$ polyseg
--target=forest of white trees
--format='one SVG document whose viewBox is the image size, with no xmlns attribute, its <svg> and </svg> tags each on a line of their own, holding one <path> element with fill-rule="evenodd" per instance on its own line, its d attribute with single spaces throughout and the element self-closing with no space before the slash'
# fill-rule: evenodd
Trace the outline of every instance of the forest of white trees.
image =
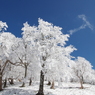
<svg viewBox="0 0 95 95">
<path fill-rule="evenodd" d="M 80 88 L 82 89 L 84 88 L 83 84 L 86 83 L 95 84 L 95 70 L 91 68 L 93 67 L 89 61 L 79 55 L 77 58 L 70 54 L 76 50 L 78 50 L 72 45 L 67 46 L 66 42 L 69 41 L 70 34 L 63 34 L 62 29 L 61 27 L 55 26 L 53 24 L 43 20 L 39 18 L 38 21 L 38 26 L 30 26 L 27 22 L 23 24 L 22 31 L 22 37 L 20 38 L 16 37 L 15 35 L 10 32 L 6 32 L 8 27 L 8 25 L 4 22 L 0 21 L 0 91 L 7 86 L 7 82 L 11 83 L 9 84 L 14 84 L 15 80 L 16 81 L 22 82 L 21 88 L 26 86 L 26 82 L 29 82 L 29 85 L 33 84 L 32 83 L 32 81 L 40 81 L 39 86 L 38 84 L 39 88 L 38 93 L 35 95 L 44 95 L 43 88 L 44 90 L 44 81 L 48 81 L 46 82 L 52 86 L 50 88 L 54 89 L 54 85 L 55 81 L 58 82 L 59 87 L 61 84 L 61 82 L 76 82 L 80 83 Z"/>
</svg>

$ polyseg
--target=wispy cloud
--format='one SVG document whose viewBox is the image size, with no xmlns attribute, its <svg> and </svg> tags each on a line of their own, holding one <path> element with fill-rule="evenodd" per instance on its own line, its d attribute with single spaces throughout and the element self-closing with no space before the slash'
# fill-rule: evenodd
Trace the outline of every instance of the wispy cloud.
<svg viewBox="0 0 95 95">
<path fill-rule="evenodd" d="M 84 24 L 83 24 L 79 27 L 72 30 L 69 30 L 69 32 L 71 35 L 76 32 L 82 29 L 85 29 L 87 27 L 91 29 L 92 31 L 93 29 L 93 27 L 88 20 L 87 20 L 85 15 L 78 15 L 79 18 L 83 20 Z"/>
</svg>

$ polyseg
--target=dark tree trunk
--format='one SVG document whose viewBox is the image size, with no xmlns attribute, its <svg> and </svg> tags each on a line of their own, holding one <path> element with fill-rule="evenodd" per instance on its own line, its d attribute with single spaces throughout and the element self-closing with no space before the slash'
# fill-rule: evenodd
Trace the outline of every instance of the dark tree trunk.
<svg viewBox="0 0 95 95">
<path fill-rule="evenodd" d="M 2 91 L 2 75 L 0 75 L 0 91 Z"/>
<path fill-rule="evenodd" d="M 25 63 L 24 67 L 25 65 L 25 73 L 24 78 L 28 77 L 27 76 L 27 65 Z M 22 86 L 19 87 L 25 87 L 25 82 L 23 82 Z"/>
<path fill-rule="evenodd" d="M 53 81 L 50 88 L 53 89 L 54 89 L 54 81 Z"/>
<path fill-rule="evenodd" d="M 19 87 L 25 87 L 25 83 L 23 81 L 22 86 Z"/>
<path fill-rule="evenodd" d="M 0 66 L 0 91 L 2 91 L 2 76 L 1 65 Z"/>
<path fill-rule="evenodd" d="M 84 89 L 83 85 L 83 81 L 81 79 L 80 82 L 81 86 L 80 89 Z"/>
<path fill-rule="evenodd" d="M 51 82 L 49 80 L 47 85 L 51 85 Z"/>
<path fill-rule="evenodd" d="M 7 87 L 7 78 L 5 78 L 4 83 L 4 87 L 3 85 L 4 88 Z"/>
<path fill-rule="evenodd" d="M 27 65 L 25 65 L 25 73 L 24 78 L 28 77 L 27 76 Z"/>
<path fill-rule="evenodd" d="M 29 86 L 31 86 L 32 82 L 31 77 L 29 80 Z"/>
<path fill-rule="evenodd" d="M 14 79 L 12 78 L 10 78 L 10 83 L 11 85 L 14 84 Z"/>
<path fill-rule="evenodd" d="M 14 79 L 13 78 L 9 78 L 8 80 L 11 85 L 14 84 Z"/>
<path fill-rule="evenodd" d="M 42 70 L 41 69 L 40 77 L 40 81 L 39 90 L 37 94 L 35 95 L 44 95 L 43 89 L 44 87 L 44 75 Z"/>
<path fill-rule="evenodd" d="M 81 85 L 80 89 L 84 89 L 83 84 L 83 75 L 80 79 L 80 83 Z"/>
</svg>

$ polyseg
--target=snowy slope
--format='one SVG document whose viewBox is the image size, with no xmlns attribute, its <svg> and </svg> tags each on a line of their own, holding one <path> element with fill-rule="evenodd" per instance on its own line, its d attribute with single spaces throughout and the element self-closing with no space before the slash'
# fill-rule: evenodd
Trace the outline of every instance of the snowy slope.
<svg viewBox="0 0 95 95">
<path fill-rule="evenodd" d="M 61 87 L 58 87 L 56 82 L 55 89 L 50 89 L 50 86 L 45 85 L 45 87 L 44 91 L 45 95 L 95 95 L 95 86 L 94 85 L 84 84 L 85 89 L 79 89 L 80 84 L 76 83 L 63 83 Z M 28 86 L 27 84 L 27 86 L 23 88 L 19 87 L 19 85 L 16 85 L 8 87 L 4 90 L 1 92 L 0 91 L 0 95 L 35 95 L 37 93 L 39 85 L 37 84 L 39 83 L 36 83 L 31 86 Z"/>
</svg>

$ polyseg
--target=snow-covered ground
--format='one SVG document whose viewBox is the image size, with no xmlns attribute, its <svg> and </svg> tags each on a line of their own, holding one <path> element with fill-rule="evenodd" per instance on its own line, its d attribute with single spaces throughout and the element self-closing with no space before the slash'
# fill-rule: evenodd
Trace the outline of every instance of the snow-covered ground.
<svg viewBox="0 0 95 95">
<path fill-rule="evenodd" d="M 45 95 L 95 95 L 95 85 L 84 84 L 85 89 L 79 89 L 80 84 L 76 83 L 63 83 L 61 87 L 58 87 L 56 82 L 55 89 L 50 89 L 50 86 L 44 85 L 44 91 Z M 0 95 L 35 95 L 38 91 L 39 83 L 38 82 L 34 83 L 33 82 L 32 86 L 25 85 L 27 86 L 22 88 L 18 86 L 20 86 L 20 83 L 19 85 L 15 85 L 7 87 L 6 89 L 0 92 Z"/>
</svg>

